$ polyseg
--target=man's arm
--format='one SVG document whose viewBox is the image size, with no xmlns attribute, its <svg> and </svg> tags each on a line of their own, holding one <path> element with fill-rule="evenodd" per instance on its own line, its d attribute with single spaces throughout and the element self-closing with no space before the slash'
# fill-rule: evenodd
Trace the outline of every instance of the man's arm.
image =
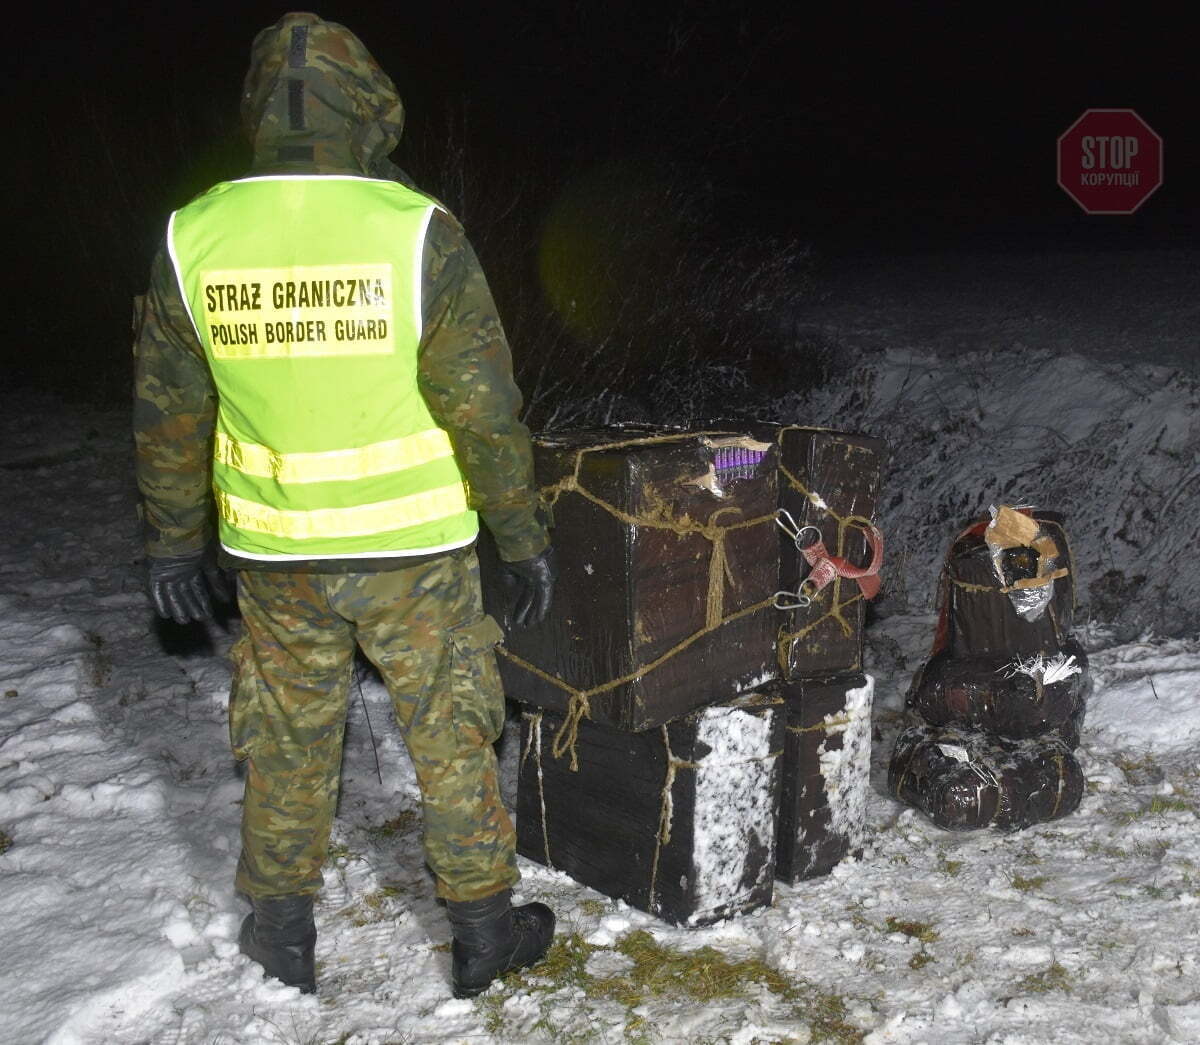
<svg viewBox="0 0 1200 1045">
<path fill-rule="evenodd" d="M 194 555 L 203 551 L 210 540 L 211 484 L 211 448 L 216 412 L 216 394 L 211 375 L 185 307 L 165 246 L 156 255 L 135 343 L 135 383 L 134 426 L 137 480 L 141 494 L 147 554 L 157 559 Z"/>
<path fill-rule="evenodd" d="M 511 355 L 488 285 L 474 252 L 457 222 L 439 209 L 431 221 L 424 253 L 424 321 L 419 372 L 420 389 L 434 419 L 447 431 L 469 488 L 471 507 L 478 510 L 495 540 L 501 560 L 515 563 L 541 554 L 549 544 L 546 529 L 537 516 L 530 435 L 519 419 L 521 396 L 513 380 Z"/>
</svg>

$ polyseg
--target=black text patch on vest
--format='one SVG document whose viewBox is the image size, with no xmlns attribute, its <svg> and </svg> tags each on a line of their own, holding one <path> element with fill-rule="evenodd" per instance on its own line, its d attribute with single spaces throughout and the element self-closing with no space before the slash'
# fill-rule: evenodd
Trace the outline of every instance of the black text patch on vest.
<svg viewBox="0 0 1200 1045">
<path fill-rule="evenodd" d="M 391 354 L 394 350 L 395 323 L 392 266 L 385 263 L 208 271 L 201 273 L 203 324 L 198 323 L 215 358 L 246 359 L 273 357 Z"/>
</svg>

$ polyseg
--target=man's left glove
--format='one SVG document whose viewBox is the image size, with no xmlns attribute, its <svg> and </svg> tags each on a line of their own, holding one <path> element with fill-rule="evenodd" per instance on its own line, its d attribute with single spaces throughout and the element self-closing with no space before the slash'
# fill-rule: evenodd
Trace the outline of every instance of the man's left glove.
<svg viewBox="0 0 1200 1045">
<path fill-rule="evenodd" d="M 213 619 L 212 597 L 222 602 L 232 602 L 232 595 L 226 578 L 209 553 L 199 552 L 192 555 L 149 559 L 149 591 L 158 615 L 180 624 Z"/>
<path fill-rule="evenodd" d="M 512 616 L 515 623 L 521 626 L 541 623 L 548 615 L 557 574 L 552 546 L 537 556 L 514 562 L 502 562 L 502 568 L 507 582 L 518 589 Z"/>
</svg>

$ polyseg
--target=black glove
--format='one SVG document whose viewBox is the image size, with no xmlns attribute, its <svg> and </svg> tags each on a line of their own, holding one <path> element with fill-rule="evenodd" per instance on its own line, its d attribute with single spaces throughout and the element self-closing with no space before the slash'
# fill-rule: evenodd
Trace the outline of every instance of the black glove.
<svg viewBox="0 0 1200 1045">
<path fill-rule="evenodd" d="M 213 618 L 212 597 L 222 602 L 232 601 L 232 594 L 224 574 L 206 551 L 191 555 L 149 559 L 149 591 L 158 615 L 182 625 L 195 621 L 209 620 Z"/>
<path fill-rule="evenodd" d="M 502 567 L 506 582 L 517 589 L 512 618 L 517 625 L 526 626 L 544 621 L 550 609 L 554 584 L 557 577 L 557 571 L 552 548 L 548 548 L 538 556 L 515 562 L 503 562 Z"/>
</svg>

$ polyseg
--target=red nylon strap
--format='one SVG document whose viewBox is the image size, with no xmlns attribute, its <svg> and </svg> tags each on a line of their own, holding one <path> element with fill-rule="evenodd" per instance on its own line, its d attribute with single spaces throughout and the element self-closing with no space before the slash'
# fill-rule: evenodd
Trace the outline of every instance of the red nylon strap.
<svg viewBox="0 0 1200 1045">
<path fill-rule="evenodd" d="M 831 582 L 835 576 L 856 581 L 864 598 L 870 599 L 879 593 L 881 584 L 879 573 L 882 565 L 884 541 L 881 531 L 873 525 L 861 529 L 873 554 L 870 563 L 864 567 L 858 567 L 843 557 L 831 556 L 821 539 L 799 550 L 811 569 L 802 586 L 812 589 L 813 593 L 819 592 Z"/>
</svg>

